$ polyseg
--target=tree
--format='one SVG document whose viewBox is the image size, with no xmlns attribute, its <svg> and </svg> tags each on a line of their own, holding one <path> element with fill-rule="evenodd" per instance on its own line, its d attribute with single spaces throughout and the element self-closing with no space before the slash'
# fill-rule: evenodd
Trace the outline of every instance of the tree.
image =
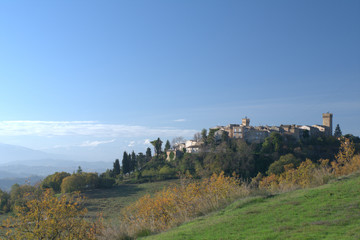
<svg viewBox="0 0 360 240">
<path fill-rule="evenodd" d="M 269 167 L 267 174 L 270 175 L 272 174 L 279 175 L 285 171 L 284 165 L 293 164 L 294 167 L 298 167 L 300 163 L 300 160 L 296 158 L 293 154 L 289 153 L 280 157 L 280 159 L 272 163 Z"/>
<path fill-rule="evenodd" d="M 209 145 L 214 147 L 216 142 L 215 136 L 215 132 L 219 130 L 220 129 L 210 129 L 209 133 L 206 139 L 208 144 L 209 144 Z"/>
<path fill-rule="evenodd" d="M 70 193 L 76 191 L 80 191 L 84 189 L 85 185 L 85 179 L 79 174 L 74 174 L 70 176 L 64 178 L 61 185 L 61 192 L 64 193 Z"/>
<path fill-rule="evenodd" d="M 66 172 L 55 172 L 54 174 L 50 175 L 47 176 L 41 183 L 41 188 L 45 189 L 46 188 L 51 188 L 56 192 L 60 192 L 61 190 L 61 186 L 63 179 L 69 176 L 70 176 L 70 174 Z"/>
<path fill-rule="evenodd" d="M 280 152 L 281 152 L 283 144 L 283 138 L 281 134 L 277 132 L 272 132 L 269 137 L 266 138 L 262 145 L 261 151 L 265 153 Z"/>
<path fill-rule="evenodd" d="M 116 159 L 113 165 L 113 173 L 115 176 L 120 174 L 120 173 L 121 168 L 120 170 L 120 164 L 119 159 Z"/>
<path fill-rule="evenodd" d="M 194 139 L 193 140 L 197 142 L 198 142 L 202 139 L 201 134 L 202 133 L 198 132 L 194 134 Z"/>
<path fill-rule="evenodd" d="M 135 171 L 137 166 L 137 162 L 136 155 L 134 151 L 132 151 L 130 165 L 131 163 L 131 171 Z"/>
<path fill-rule="evenodd" d="M 184 143 L 185 141 L 185 139 L 181 136 L 177 136 L 179 137 L 175 137 L 172 141 L 172 145 L 173 147 L 181 143 Z"/>
<path fill-rule="evenodd" d="M 6 192 L 5 192 L 0 189 L 0 214 L 6 213 L 10 211 L 10 195 Z"/>
<path fill-rule="evenodd" d="M 30 194 L 26 196 L 28 200 L 24 206 L 17 206 L 15 213 L 16 217 L 11 217 L 6 221 L 7 233 L 7 239 L 80 239 L 96 239 L 96 235 L 102 230 L 101 218 L 95 224 L 85 220 L 87 209 L 81 207 L 82 198 L 78 195 L 69 198 L 65 195 L 63 195 L 59 198 L 55 197 L 50 189 L 48 189 L 39 197 Z"/>
<path fill-rule="evenodd" d="M 342 132 L 338 123 L 337 125 L 334 132 L 334 137 L 338 138 L 342 136 Z"/>
<path fill-rule="evenodd" d="M 224 131 L 221 136 L 221 141 L 224 142 L 228 142 L 229 140 L 230 139 L 227 131 Z"/>
<path fill-rule="evenodd" d="M 149 162 L 151 160 L 152 156 L 151 149 L 148 147 L 146 151 L 145 160 L 147 162 Z"/>
<path fill-rule="evenodd" d="M 122 163 L 123 173 L 125 174 L 130 173 L 131 168 L 130 164 L 130 160 L 126 151 L 124 151 L 123 156 Z"/>
<path fill-rule="evenodd" d="M 155 154 L 157 155 L 161 154 L 162 143 L 163 143 L 159 137 L 157 140 L 154 140 L 150 142 L 154 147 Z"/>
<path fill-rule="evenodd" d="M 207 130 L 206 129 L 202 129 L 201 134 L 201 138 L 204 143 L 206 143 L 207 135 Z"/>
<path fill-rule="evenodd" d="M 141 152 L 136 156 L 137 162 L 137 168 L 140 170 L 143 168 L 146 162 L 146 156 L 142 153 Z"/>
<path fill-rule="evenodd" d="M 169 140 L 167 140 L 165 146 L 165 152 L 171 148 L 171 146 Z"/>
<path fill-rule="evenodd" d="M 75 173 L 80 174 L 82 173 L 82 169 L 81 166 L 78 166 L 77 172 Z"/>
<path fill-rule="evenodd" d="M 175 156 L 174 151 L 171 151 L 169 156 L 170 160 L 174 160 Z"/>
</svg>

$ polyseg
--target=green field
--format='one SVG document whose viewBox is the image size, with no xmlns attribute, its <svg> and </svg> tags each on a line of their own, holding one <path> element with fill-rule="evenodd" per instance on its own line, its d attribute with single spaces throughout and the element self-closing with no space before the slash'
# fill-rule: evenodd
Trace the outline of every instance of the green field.
<svg viewBox="0 0 360 240">
<path fill-rule="evenodd" d="M 223 210 L 184 224 L 167 232 L 145 238 L 148 239 L 228 239 L 329 239 L 360 239 L 360 176 L 359 175 L 341 179 L 323 186 L 311 189 L 300 190 L 268 197 L 253 197 L 237 201 L 232 204 Z"/>
<path fill-rule="evenodd" d="M 134 184 L 125 184 L 115 187 L 108 189 L 94 189 L 94 190 L 85 192 L 84 195 L 86 198 L 85 207 L 89 210 L 88 215 L 93 217 L 102 212 L 105 221 L 115 220 L 122 208 L 126 207 L 126 206 L 135 201 L 145 194 L 153 194 L 172 184 L 178 183 L 180 180 L 167 180 L 169 181 L 154 182 L 150 183 Z"/>
</svg>

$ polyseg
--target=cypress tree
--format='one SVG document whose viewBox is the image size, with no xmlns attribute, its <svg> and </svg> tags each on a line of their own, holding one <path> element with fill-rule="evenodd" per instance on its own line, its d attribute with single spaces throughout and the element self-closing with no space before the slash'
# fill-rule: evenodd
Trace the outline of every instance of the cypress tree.
<svg viewBox="0 0 360 240">
<path fill-rule="evenodd" d="M 342 132 L 338 123 L 337 125 L 334 132 L 334 137 L 338 138 L 342 136 Z"/>
<path fill-rule="evenodd" d="M 134 151 L 132 151 L 131 158 L 131 171 L 135 171 L 136 169 L 137 164 L 136 161 L 136 155 Z"/>
<path fill-rule="evenodd" d="M 123 172 L 125 174 L 130 173 L 130 163 L 128 155 L 126 151 L 124 151 L 122 162 Z"/>
<path fill-rule="evenodd" d="M 171 146 L 169 140 L 167 140 L 165 146 L 165 152 L 171 148 Z"/>
<path fill-rule="evenodd" d="M 116 159 L 113 165 L 113 172 L 115 176 L 119 174 L 120 174 L 120 166 L 119 159 Z"/>
<path fill-rule="evenodd" d="M 149 146 L 146 151 L 145 160 L 147 162 L 149 162 L 150 161 L 152 157 L 151 149 Z"/>
</svg>

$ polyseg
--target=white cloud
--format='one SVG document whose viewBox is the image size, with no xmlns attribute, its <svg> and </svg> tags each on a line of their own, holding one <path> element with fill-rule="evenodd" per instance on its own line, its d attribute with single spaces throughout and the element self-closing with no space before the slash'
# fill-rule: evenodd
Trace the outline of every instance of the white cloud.
<svg viewBox="0 0 360 240">
<path fill-rule="evenodd" d="M 198 131 L 190 129 L 180 129 L 169 127 L 156 128 L 134 125 L 112 124 L 107 124 L 91 121 L 0 121 L 0 136 L 74 136 L 84 136 L 107 137 L 111 138 L 120 137 L 156 137 L 160 136 L 165 137 L 180 136 L 191 136 Z"/>
<path fill-rule="evenodd" d="M 115 141 L 115 139 L 111 139 L 113 140 L 103 141 L 86 141 L 79 146 L 84 147 L 95 147 L 99 145 L 104 144 L 111 143 Z"/>
<path fill-rule="evenodd" d="M 174 120 L 174 122 L 185 122 L 187 120 L 185 119 L 178 119 Z"/>
<path fill-rule="evenodd" d="M 145 145 L 151 144 L 150 143 L 150 139 L 145 139 L 144 144 Z"/>
<path fill-rule="evenodd" d="M 135 146 L 135 141 L 130 141 L 130 144 L 129 142 L 128 147 L 132 147 Z"/>
</svg>

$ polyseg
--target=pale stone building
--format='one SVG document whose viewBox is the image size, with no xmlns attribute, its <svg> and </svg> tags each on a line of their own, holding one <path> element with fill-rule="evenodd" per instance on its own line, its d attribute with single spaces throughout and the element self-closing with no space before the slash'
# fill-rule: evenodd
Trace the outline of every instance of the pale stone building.
<svg viewBox="0 0 360 240">
<path fill-rule="evenodd" d="M 305 132 L 307 132 L 309 136 L 332 136 L 332 113 L 323 113 L 323 125 L 314 125 L 310 126 L 302 125 L 297 125 L 293 124 L 291 125 L 269 126 L 258 126 L 256 127 L 250 126 L 250 119 L 246 117 L 242 119 L 242 124 L 230 124 L 226 126 L 218 126 L 210 129 L 216 129 L 215 138 L 217 141 L 221 140 L 221 137 L 224 132 L 227 132 L 230 138 L 243 139 L 250 143 L 258 143 L 263 142 L 265 138 L 269 136 L 271 132 L 277 132 L 281 134 L 293 136 L 298 141 L 306 135 Z"/>
</svg>

